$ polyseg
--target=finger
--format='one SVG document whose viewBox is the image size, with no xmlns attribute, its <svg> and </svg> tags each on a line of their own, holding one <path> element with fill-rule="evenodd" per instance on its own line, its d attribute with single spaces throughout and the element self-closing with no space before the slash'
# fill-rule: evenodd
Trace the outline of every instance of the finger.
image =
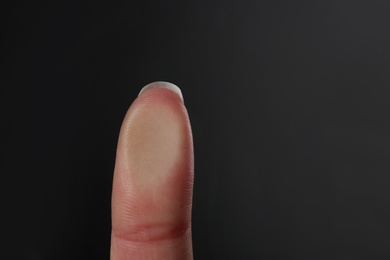
<svg viewBox="0 0 390 260">
<path fill-rule="evenodd" d="M 177 87 L 169 83 L 161 82 L 156 82 L 146 86 L 128 110 L 120 130 L 114 174 L 112 200 L 112 227 L 111 260 L 128 259 L 192 259 L 191 222 L 191 212 L 193 177 L 193 153 L 192 136 L 188 117 L 180 91 Z"/>
</svg>

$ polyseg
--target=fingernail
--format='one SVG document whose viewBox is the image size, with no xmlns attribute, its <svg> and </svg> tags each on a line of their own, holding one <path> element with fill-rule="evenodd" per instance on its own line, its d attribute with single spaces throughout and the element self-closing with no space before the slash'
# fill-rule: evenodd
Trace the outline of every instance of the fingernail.
<svg viewBox="0 0 390 260">
<path fill-rule="evenodd" d="M 162 81 L 155 81 L 157 82 L 153 82 L 143 87 L 140 92 L 138 96 L 142 96 L 141 95 L 148 90 L 156 88 L 163 88 L 168 89 L 176 93 L 181 99 L 184 102 L 183 96 L 181 91 L 179 87 L 171 83 Z"/>
<path fill-rule="evenodd" d="M 125 120 L 126 130 L 125 129 L 126 137 L 125 141 L 128 166 L 132 175 L 133 183 L 154 182 L 164 176 L 168 176 L 170 171 L 173 169 L 183 154 L 182 150 L 183 143 L 188 141 L 187 139 L 188 133 L 186 116 L 183 112 L 181 103 L 174 95 L 178 95 L 183 101 L 180 89 L 176 85 L 166 82 L 154 82 L 143 87 L 138 96 L 149 95 L 146 103 L 141 99 L 133 105 L 128 114 L 128 120 Z M 167 89 L 171 91 L 160 92 L 156 89 Z M 153 88 L 156 92 L 152 93 Z M 175 94 L 170 93 L 172 90 Z"/>
</svg>

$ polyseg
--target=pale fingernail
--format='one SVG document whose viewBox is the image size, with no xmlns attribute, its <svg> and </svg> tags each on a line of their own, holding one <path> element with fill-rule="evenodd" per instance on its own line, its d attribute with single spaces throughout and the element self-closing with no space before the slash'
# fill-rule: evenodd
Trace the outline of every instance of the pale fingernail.
<svg viewBox="0 0 390 260">
<path fill-rule="evenodd" d="M 162 81 L 155 81 L 157 82 L 153 82 L 143 87 L 139 93 L 138 97 L 139 96 L 141 96 L 145 91 L 156 88 L 163 88 L 168 89 L 176 93 L 181 99 L 184 102 L 183 96 L 181 91 L 179 87 L 171 83 Z"/>
</svg>

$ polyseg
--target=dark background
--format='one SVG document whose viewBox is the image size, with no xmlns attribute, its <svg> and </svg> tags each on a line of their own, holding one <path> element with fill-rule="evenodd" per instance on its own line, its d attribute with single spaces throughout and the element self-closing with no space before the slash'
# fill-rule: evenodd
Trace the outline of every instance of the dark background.
<svg viewBox="0 0 390 260">
<path fill-rule="evenodd" d="M 32 1 L 23 1 L 3 10 L 6 20 L 2 36 L 2 72 L 0 93 L 2 206 L 2 259 L 108 259 L 110 242 L 110 199 L 116 144 L 122 118 L 143 85 L 158 80 L 170 81 L 181 87 L 192 122 L 196 161 L 193 214 L 193 243 L 195 259 L 390 259 L 390 117 L 390 2 L 373 0 L 291 1 L 264 1 L 132 1 L 120 3 L 94 1 L 89 5 L 55 2 L 43 4 Z"/>
</svg>

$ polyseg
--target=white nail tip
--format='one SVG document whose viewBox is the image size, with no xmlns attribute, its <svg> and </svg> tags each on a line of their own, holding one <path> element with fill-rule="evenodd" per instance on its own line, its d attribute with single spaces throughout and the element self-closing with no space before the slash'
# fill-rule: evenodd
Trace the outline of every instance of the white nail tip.
<svg viewBox="0 0 390 260">
<path fill-rule="evenodd" d="M 168 89 L 174 92 L 179 95 L 183 102 L 184 102 L 183 96 L 181 91 L 179 87 L 171 83 L 162 81 L 156 81 L 158 82 L 153 82 L 143 87 L 140 92 L 138 96 L 142 95 L 144 92 L 150 89 L 157 88 L 163 88 Z"/>
</svg>

